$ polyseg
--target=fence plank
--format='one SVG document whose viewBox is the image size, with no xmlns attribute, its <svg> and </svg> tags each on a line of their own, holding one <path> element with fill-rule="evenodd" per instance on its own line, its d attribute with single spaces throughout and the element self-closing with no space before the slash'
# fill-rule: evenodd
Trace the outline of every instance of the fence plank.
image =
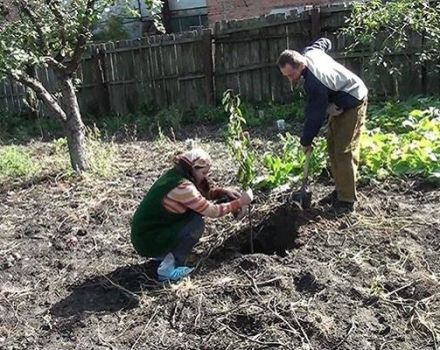
<svg viewBox="0 0 440 350">
<path fill-rule="evenodd" d="M 402 76 L 395 80 L 388 69 L 376 69 L 374 80 L 365 68 L 369 60 L 369 53 L 344 54 L 350 40 L 337 34 L 350 12 L 350 7 L 329 7 L 285 15 L 272 15 L 260 18 L 216 23 L 213 29 L 193 31 L 177 34 L 151 37 L 92 46 L 81 63 L 77 76 L 82 82 L 79 94 L 80 105 L 83 112 L 97 114 L 117 113 L 122 114 L 132 112 L 144 104 L 153 103 L 161 107 L 177 104 L 185 108 L 191 108 L 201 104 L 209 104 L 219 100 L 226 89 L 232 89 L 240 93 L 243 99 L 257 103 L 265 101 L 285 102 L 291 100 L 291 86 L 280 73 L 276 61 L 281 51 L 287 48 L 300 50 L 311 42 L 312 38 L 324 35 L 333 42 L 332 56 L 365 79 L 371 92 L 385 96 L 393 96 L 397 90 L 403 95 L 440 92 L 440 75 L 433 62 L 421 68 L 410 63 L 423 45 L 423 38 L 411 36 L 411 46 L 404 54 L 398 52 L 390 54 L 394 65 L 403 65 Z M 19 113 L 28 110 L 23 103 L 25 89 L 21 86 L 4 79 L 0 84 L 0 110 Z M 54 92 L 57 88 L 56 78 L 53 71 L 43 67 L 36 70 L 37 76 L 49 91 Z M 91 53 L 94 47 L 104 50 L 99 59 Z M 48 113 L 43 106 L 42 113 Z M 377 40 L 382 40 L 380 35 Z"/>
</svg>

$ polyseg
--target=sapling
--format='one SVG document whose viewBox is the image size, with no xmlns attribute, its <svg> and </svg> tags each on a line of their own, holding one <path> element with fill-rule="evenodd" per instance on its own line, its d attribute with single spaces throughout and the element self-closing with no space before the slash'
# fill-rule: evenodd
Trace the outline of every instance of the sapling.
<svg viewBox="0 0 440 350">
<path fill-rule="evenodd" d="M 256 176 L 256 156 L 251 146 L 249 133 L 243 130 L 243 126 L 246 125 L 246 120 L 241 112 L 240 105 L 241 102 L 239 96 L 234 94 L 232 90 L 228 90 L 224 93 L 222 102 L 226 112 L 229 114 L 229 119 L 226 143 L 233 157 L 238 162 L 238 167 L 237 180 L 243 190 L 247 192 L 252 199 L 252 191 L 251 187 Z M 253 236 L 252 227 L 251 206 L 247 208 L 250 228 L 250 245 L 251 253 L 253 253 Z M 245 212 L 246 208 L 241 210 Z"/>
</svg>

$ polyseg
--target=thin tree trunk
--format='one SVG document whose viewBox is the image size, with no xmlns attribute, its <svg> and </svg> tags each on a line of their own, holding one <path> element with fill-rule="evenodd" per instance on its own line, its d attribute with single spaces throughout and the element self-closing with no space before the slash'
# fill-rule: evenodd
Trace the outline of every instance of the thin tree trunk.
<svg viewBox="0 0 440 350">
<path fill-rule="evenodd" d="M 81 172 L 86 170 L 89 168 L 85 145 L 85 127 L 82 121 L 78 102 L 72 80 L 69 76 L 68 78 L 61 79 L 62 87 L 63 104 L 66 114 L 66 122 L 64 123 L 64 127 L 67 140 L 70 158 L 73 169 L 77 172 Z"/>
</svg>

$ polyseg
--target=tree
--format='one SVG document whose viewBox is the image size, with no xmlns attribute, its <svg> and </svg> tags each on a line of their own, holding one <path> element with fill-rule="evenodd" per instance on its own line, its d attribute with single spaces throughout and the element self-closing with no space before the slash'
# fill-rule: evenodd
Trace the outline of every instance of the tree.
<svg viewBox="0 0 440 350">
<path fill-rule="evenodd" d="M 373 0 L 355 4 L 351 15 L 347 20 L 347 25 L 341 32 L 353 41 L 348 49 L 349 51 L 372 50 L 371 62 L 370 68 L 382 66 L 387 69 L 390 74 L 394 76 L 396 83 L 403 67 L 403 61 L 396 65 L 393 59 L 393 53 L 403 54 L 408 60 L 408 64 L 422 66 L 422 74 L 426 74 L 425 64 L 431 62 L 437 65 L 436 69 L 440 68 L 438 58 L 440 54 L 440 2 L 425 0 L 394 0 L 389 1 Z M 411 44 L 417 43 L 416 48 Z"/>
<path fill-rule="evenodd" d="M 52 115 L 62 123 L 67 139 L 71 163 L 74 170 L 80 172 L 88 169 L 88 161 L 84 145 L 85 141 L 85 127 L 82 121 L 74 83 L 75 75 L 88 44 L 92 36 L 91 30 L 105 8 L 115 1 L 109 0 L 11 0 L 9 7 L 5 5 L 0 7 L 0 78 L 7 77 L 25 86 L 33 91 L 39 100 L 43 102 Z M 49 67 L 55 74 L 59 91 L 55 93 L 48 90 L 36 76 L 35 72 L 38 67 Z M 145 0 L 147 5 L 153 10 L 154 17 L 157 21 L 157 12 L 161 5 L 161 0 Z M 16 15 L 11 18 L 11 11 Z"/>
</svg>

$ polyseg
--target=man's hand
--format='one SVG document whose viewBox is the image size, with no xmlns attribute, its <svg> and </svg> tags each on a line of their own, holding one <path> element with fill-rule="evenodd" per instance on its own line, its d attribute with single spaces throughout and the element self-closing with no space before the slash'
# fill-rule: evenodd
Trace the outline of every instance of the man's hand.
<svg viewBox="0 0 440 350">
<path fill-rule="evenodd" d="M 327 108 L 327 113 L 329 117 L 334 117 L 339 115 L 343 113 L 343 109 L 341 108 L 340 108 L 333 103 L 330 103 Z"/>
</svg>

